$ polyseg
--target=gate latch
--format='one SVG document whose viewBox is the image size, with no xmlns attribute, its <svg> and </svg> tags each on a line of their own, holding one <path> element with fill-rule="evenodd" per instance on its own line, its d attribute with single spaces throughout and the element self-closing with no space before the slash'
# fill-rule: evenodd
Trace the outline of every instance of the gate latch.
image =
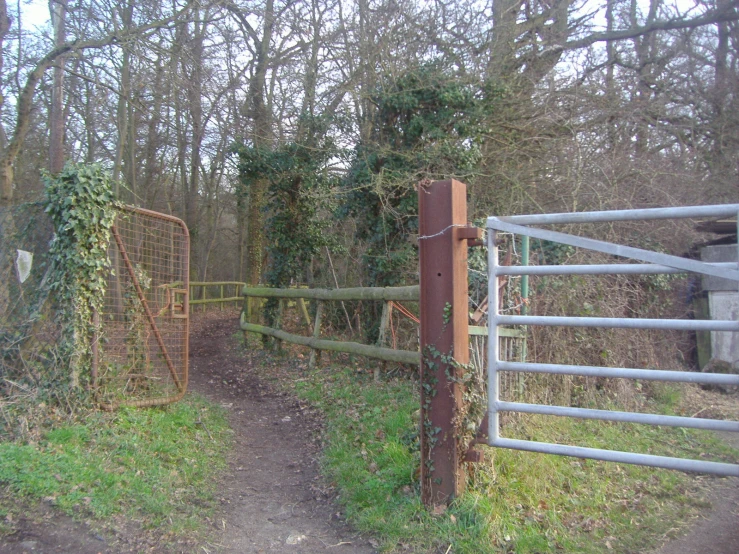
<svg viewBox="0 0 739 554">
<path fill-rule="evenodd" d="M 172 296 L 172 301 L 170 304 L 170 314 L 171 318 L 188 318 L 189 309 L 188 292 L 186 289 L 180 289 L 174 288 L 170 289 Z"/>
<path fill-rule="evenodd" d="M 460 227 L 456 229 L 456 235 L 458 240 L 467 240 L 468 247 L 475 247 L 484 245 L 483 239 L 484 229 L 476 227 L 469 223 L 466 227 Z"/>
</svg>

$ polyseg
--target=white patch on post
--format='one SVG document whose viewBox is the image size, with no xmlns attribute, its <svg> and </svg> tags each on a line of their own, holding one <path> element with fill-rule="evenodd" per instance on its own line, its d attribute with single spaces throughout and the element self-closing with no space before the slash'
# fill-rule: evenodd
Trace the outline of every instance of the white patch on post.
<svg viewBox="0 0 739 554">
<path fill-rule="evenodd" d="M 21 284 L 26 281 L 30 274 L 33 262 L 33 253 L 22 250 L 17 250 L 17 257 L 15 262 L 18 278 Z"/>
</svg>

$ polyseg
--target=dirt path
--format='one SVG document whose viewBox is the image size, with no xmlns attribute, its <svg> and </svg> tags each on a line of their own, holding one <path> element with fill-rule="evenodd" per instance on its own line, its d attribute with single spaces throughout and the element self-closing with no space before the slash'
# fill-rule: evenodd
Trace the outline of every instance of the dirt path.
<svg viewBox="0 0 739 554">
<path fill-rule="evenodd" d="M 15 533 L 0 538 L 0 554 L 44 554 L 71 553 L 77 554 L 163 552 L 260 554 L 265 553 L 307 554 L 322 553 L 374 553 L 367 539 L 358 535 L 343 522 L 329 487 L 320 478 L 318 465 L 320 420 L 306 407 L 270 386 L 244 354 L 238 339 L 238 316 L 215 313 L 194 317 L 190 346 L 190 389 L 225 407 L 236 435 L 227 470 L 218 483 L 218 508 L 207 539 L 190 538 L 169 546 L 156 530 L 147 531 L 118 515 L 101 529 L 94 523 L 74 520 L 57 512 L 44 503 L 23 511 L 11 521 L 1 522 L 14 527 Z"/>
<path fill-rule="evenodd" d="M 229 462 L 229 470 L 222 480 L 219 495 L 222 508 L 214 523 L 221 530 L 213 541 L 215 551 L 247 553 L 313 553 L 336 552 L 369 553 L 373 551 L 367 540 L 358 536 L 344 524 L 319 475 L 317 460 L 319 453 L 317 438 L 320 423 L 307 407 L 301 405 L 295 400 L 275 391 L 259 376 L 258 371 L 242 353 L 237 339 L 238 321 L 233 318 L 212 318 L 200 322 L 191 339 L 191 388 L 229 409 L 231 424 L 235 432 L 236 444 Z"/>
<path fill-rule="evenodd" d="M 710 492 L 708 499 L 711 504 L 710 510 L 699 518 L 685 535 L 667 543 L 653 554 L 739 554 L 739 478 L 726 478 L 722 484 Z M 723 433 L 724 438 L 734 447 L 739 449 L 739 437 L 734 433 Z"/>
</svg>

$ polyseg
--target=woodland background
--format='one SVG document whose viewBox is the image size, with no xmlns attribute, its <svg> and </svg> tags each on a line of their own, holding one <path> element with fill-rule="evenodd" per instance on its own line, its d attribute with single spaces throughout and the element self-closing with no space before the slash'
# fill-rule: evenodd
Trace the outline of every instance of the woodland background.
<svg viewBox="0 0 739 554">
<path fill-rule="evenodd" d="M 470 219 L 480 222 L 486 215 L 736 202 L 739 167 L 739 12 L 736 0 L 490 0 L 271 0 L 159 1 L 51 0 L 48 25 L 27 25 L 25 1 L 0 0 L 0 181 L 3 205 L 42 198 L 42 171 L 59 172 L 66 160 L 101 164 L 112 173 L 121 200 L 184 218 L 192 235 L 191 278 L 324 286 L 380 286 L 416 283 L 417 182 L 455 177 L 468 185 Z M 610 230 L 636 243 L 682 254 L 695 237 L 671 230 Z M 660 284 L 627 282 L 624 310 L 639 310 L 646 290 Z M 572 254 L 540 247 L 540 256 L 566 257 Z"/>
</svg>

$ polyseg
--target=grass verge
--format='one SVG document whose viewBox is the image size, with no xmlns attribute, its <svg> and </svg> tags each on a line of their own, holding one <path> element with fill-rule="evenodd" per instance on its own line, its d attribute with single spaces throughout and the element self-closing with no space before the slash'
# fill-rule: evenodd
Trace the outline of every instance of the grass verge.
<svg viewBox="0 0 739 554">
<path fill-rule="evenodd" d="M 643 552 L 658 543 L 705 504 L 700 495 L 701 485 L 713 479 L 691 477 L 677 472 L 497 449 L 486 449 L 487 461 L 472 468 L 469 490 L 442 514 L 429 514 L 421 505 L 418 488 L 419 457 L 417 440 L 418 392 L 409 380 L 391 380 L 377 384 L 366 374 L 343 368 L 311 372 L 293 385 L 298 395 L 323 410 L 327 421 L 324 472 L 337 488 L 348 519 L 360 530 L 378 537 L 381 551 L 404 550 L 449 553 Z M 508 425 L 504 433 L 509 436 L 682 457 L 700 457 L 736 461 L 739 453 L 709 434 L 676 429 L 531 416 Z"/>
<path fill-rule="evenodd" d="M 183 531 L 197 529 L 210 510 L 216 474 L 224 467 L 225 453 L 231 442 L 232 434 L 222 409 L 197 396 L 189 395 L 186 400 L 166 407 L 147 409 L 122 409 L 114 413 L 92 412 L 82 420 L 50 427 L 39 434 L 39 440 L 0 442 L 0 484 L 14 496 L 30 501 L 45 500 L 67 514 L 105 520 L 118 513 L 142 522 L 144 528 L 158 527 L 161 534 L 175 536 Z M 13 506 L 0 506 L 0 512 L 12 512 Z"/>
</svg>

